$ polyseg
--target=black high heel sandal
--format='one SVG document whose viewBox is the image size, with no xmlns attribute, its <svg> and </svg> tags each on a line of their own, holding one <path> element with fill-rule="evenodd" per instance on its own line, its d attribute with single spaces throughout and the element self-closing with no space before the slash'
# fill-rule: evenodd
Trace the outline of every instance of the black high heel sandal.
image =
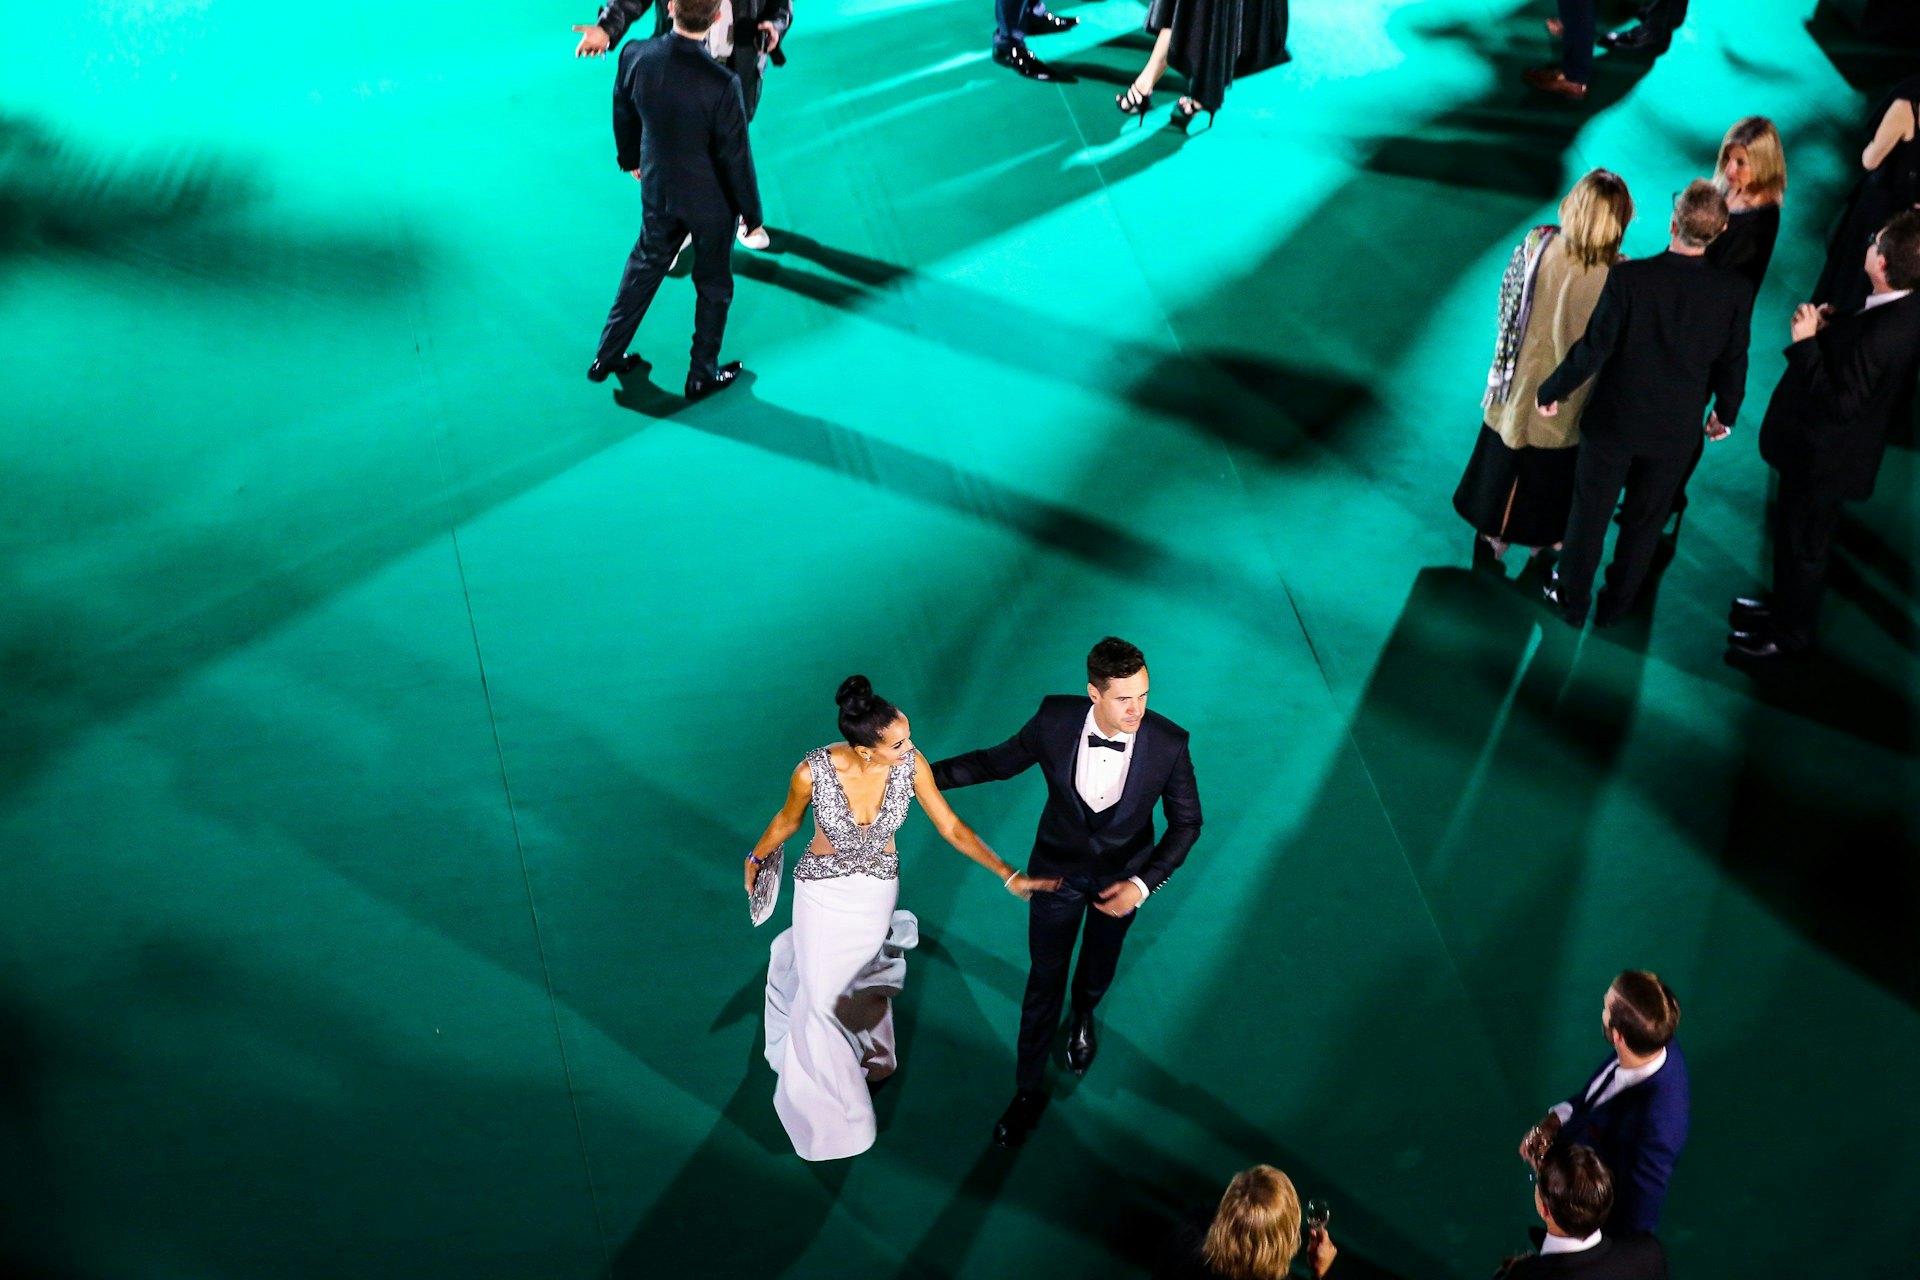
<svg viewBox="0 0 1920 1280">
<path fill-rule="evenodd" d="M 1151 92 L 1141 93 L 1135 84 L 1130 84 L 1124 94 L 1116 96 L 1116 107 L 1123 114 L 1138 117 L 1143 126 L 1145 117 L 1151 106 Z"/>
<path fill-rule="evenodd" d="M 1213 126 L 1214 110 L 1205 109 L 1198 103 L 1190 99 L 1183 97 L 1174 107 L 1169 123 L 1183 132 L 1187 132 L 1195 117 L 1204 110 L 1208 118 L 1208 129 Z"/>
</svg>

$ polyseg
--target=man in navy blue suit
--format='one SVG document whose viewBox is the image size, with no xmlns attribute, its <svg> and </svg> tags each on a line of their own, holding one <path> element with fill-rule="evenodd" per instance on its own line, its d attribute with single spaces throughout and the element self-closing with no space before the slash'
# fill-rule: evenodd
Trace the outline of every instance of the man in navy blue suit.
<svg viewBox="0 0 1920 1280">
<path fill-rule="evenodd" d="M 1608 1225 L 1615 1234 L 1655 1232 L 1671 1174 L 1687 1138 L 1691 1098 L 1684 1056 L 1674 1039 L 1680 1016 L 1678 1000 L 1657 975 L 1644 971 L 1625 971 L 1615 979 L 1603 1003 L 1602 1026 L 1615 1052 L 1577 1093 L 1555 1107 L 1522 1139 L 1520 1154 L 1537 1168 L 1548 1151 L 1576 1144 L 1592 1147 L 1609 1169 L 1614 1183 L 1614 1203 Z"/>
</svg>

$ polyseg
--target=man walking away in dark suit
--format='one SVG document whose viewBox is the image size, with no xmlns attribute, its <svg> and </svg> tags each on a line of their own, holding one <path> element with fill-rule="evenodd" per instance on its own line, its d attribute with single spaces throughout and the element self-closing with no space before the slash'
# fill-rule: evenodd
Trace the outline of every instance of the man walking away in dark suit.
<svg viewBox="0 0 1920 1280">
<path fill-rule="evenodd" d="M 761 96 L 766 65 L 783 66 L 787 57 L 781 45 L 792 22 L 792 0 L 723 0 L 715 21 L 702 39 L 714 59 L 734 71 L 740 79 L 747 120 L 751 125 Z M 653 0 L 614 0 L 602 7 L 594 24 L 572 26 L 581 37 L 576 49 L 576 57 L 602 57 L 653 5 Z M 738 241 L 747 248 L 765 250 L 771 241 L 764 227 L 740 222 L 735 230 Z M 656 9 L 655 37 L 667 35 L 673 27 L 668 5 L 663 3 Z"/>
<path fill-rule="evenodd" d="M 1095 645 L 1087 660 L 1087 694 L 1047 696 L 1031 719 L 1006 743 L 940 761 L 932 769 L 942 791 L 1015 776 L 1038 763 L 1048 788 L 1027 873 L 1063 881 L 1054 893 L 1035 893 L 1029 901 L 1030 969 L 1018 1042 L 1015 1097 L 995 1127 L 994 1140 L 1002 1146 L 1019 1146 L 1040 1118 L 1049 1050 L 1058 1026 L 1076 939 L 1081 950 L 1071 983 L 1072 1014 L 1067 1043 L 1067 1067 L 1078 1075 L 1086 1072 L 1098 1051 L 1092 1013 L 1114 978 L 1123 940 L 1141 903 L 1162 889 L 1200 836 L 1201 810 L 1186 730 L 1147 708 L 1148 672 L 1139 648 L 1111 636 Z M 1169 824 L 1156 843 L 1152 812 L 1158 802 Z"/>
<path fill-rule="evenodd" d="M 730 253 L 737 218 L 759 227 L 761 209 L 738 77 L 710 57 L 700 40 L 723 0 L 670 0 L 674 26 L 669 36 L 628 44 L 622 52 L 614 95 L 614 129 L 619 165 L 642 183 L 642 234 L 629 258 L 588 376 L 595 382 L 643 363 L 626 350 L 684 238 L 691 235 L 696 255 L 692 276 L 697 296 L 691 365 L 684 392 L 696 400 L 731 385 L 742 371 L 738 361 L 720 367 L 718 356 L 733 289 Z"/>
<path fill-rule="evenodd" d="M 1547 1280 L 1551 1277 L 1577 1277 L 1581 1280 L 1665 1280 L 1668 1274 L 1663 1249 L 1652 1235 L 1618 1235 L 1602 1232 L 1613 1204 L 1613 1180 L 1604 1163 L 1591 1148 L 1577 1145 L 1553 1148 L 1539 1163 L 1533 1202 L 1545 1228 L 1535 1236 L 1539 1252 L 1508 1259 L 1496 1274 L 1503 1280 Z"/>
<path fill-rule="evenodd" d="M 1920 358 L 1920 234 L 1920 210 L 1898 213 L 1867 247 L 1865 266 L 1873 291 L 1863 310 L 1843 317 L 1803 304 L 1793 318 L 1786 367 L 1770 401 L 1759 438 L 1762 457 L 1780 474 L 1775 506 L 1773 595 L 1771 601 L 1740 597 L 1732 603 L 1730 649 L 1737 659 L 1765 664 L 1803 654 L 1812 647 L 1831 543 L 1844 501 L 1865 501 L 1873 492 L 1890 425 L 1909 416 Z"/>
<path fill-rule="evenodd" d="M 1615 1235 L 1650 1234 L 1656 1230 L 1671 1174 L 1686 1140 L 1690 1119 L 1690 1087 L 1684 1058 L 1675 1040 L 1680 1014 L 1678 1000 L 1657 975 L 1644 971 L 1625 971 L 1616 978 L 1603 1001 L 1602 1027 L 1615 1052 L 1571 1098 L 1557 1105 L 1521 1140 L 1520 1155 L 1539 1169 L 1552 1151 L 1575 1145 L 1592 1147 L 1612 1175 L 1613 1207 L 1609 1223 Z"/>
<path fill-rule="evenodd" d="M 1744 277 L 1705 261 L 1705 248 L 1727 226 L 1728 206 L 1711 183 L 1697 179 L 1675 200 L 1668 251 L 1647 259 L 1619 262 L 1610 272 L 1585 333 L 1536 393 L 1542 414 L 1553 417 L 1562 401 L 1590 379 L 1597 380 L 1582 417 L 1574 501 L 1559 565 L 1544 595 L 1573 626 L 1583 625 L 1589 609 L 1592 580 L 1603 550 L 1609 521 L 1625 493 L 1614 559 L 1608 568 L 1595 621 L 1608 626 L 1630 610 L 1651 563 L 1662 526 L 1691 468 L 1709 397 L 1716 410 L 1704 428 L 1709 439 L 1723 439 L 1734 423 L 1744 395 L 1752 289 Z"/>
</svg>

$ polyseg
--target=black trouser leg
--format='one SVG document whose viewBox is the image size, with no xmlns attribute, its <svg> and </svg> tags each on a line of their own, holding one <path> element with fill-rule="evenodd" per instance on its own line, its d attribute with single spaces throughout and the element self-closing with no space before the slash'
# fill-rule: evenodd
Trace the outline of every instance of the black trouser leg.
<svg viewBox="0 0 1920 1280">
<path fill-rule="evenodd" d="M 673 259 L 685 234 L 684 225 L 664 213 L 648 211 L 643 214 L 642 232 L 625 266 L 616 297 L 607 319 L 596 355 L 600 361 L 610 361 L 625 354 Z"/>
<path fill-rule="evenodd" d="M 1631 459 L 1626 478 L 1620 528 L 1613 557 L 1606 572 L 1601 609 L 1604 619 L 1610 621 L 1631 609 L 1658 547 L 1660 531 L 1673 507 L 1675 495 L 1693 463 L 1692 455 L 1676 457 L 1635 456 Z"/>
<path fill-rule="evenodd" d="M 718 358 L 734 288 L 731 259 L 735 227 L 728 225 L 723 227 L 704 227 L 693 230 L 695 259 L 691 275 L 697 296 L 694 334 L 691 349 L 691 374 L 711 378 L 718 370 Z"/>
<path fill-rule="evenodd" d="M 1683 474 L 1673 500 L 1672 513 L 1677 516 L 1685 511 L 1688 504 L 1687 487 L 1704 454 L 1706 439 L 1703 431 L 1700 442 L 1696 445 Z"/>
<path fill-rule="evenodd" d="M 1072 1009 L 1077 1014 L 1091 1014 L 1112 983 L 1125 936 L 1137 912 L 1117 918 L 1106 915 L 1090 902 L 1087 908 L 1078 961 L 1075 967 L 1071 990 Z"/>
<path fill-rule="evenodd" d="M 1812 645 L 1825 582 L 1831 542 L 1837 528 L 1841 507 L 1841 500 L 1810 492 L 1783 474 L 1776 498 L 1774 556 L 1773 639 L 1783 650 L 1804 651 Z"/>
<path fill-rule="evenodd" d="M 1040 1091 L 1044 1084 L 1049 1051 L 1058 1026 L 1075 942 L 1088 909 L 1087 880 L 1078 876 L 1063 879 L 1060 889 L 1053 893 L 1035 893 L 1029 901 L 1029 936 L 1030 970 L 1023 1005 L 1017 1053 L 1016 1084 L 1021 1091 Z"/>
<path fill-rule="evenodd" d="M 1577 625 L 1584 622 L 1591 602 L 1592 580 L 1603 553 L 1608 526 L 1624 485 L 1632 456 L 1610 452 L 1589 439 L 1582 440 L 1575 471 L 1574 499 L 1557 571 L 1562 608 L 1568 620 Z"/>
<path fill-rule="evenodd" d="M 1596 23 L 1596 0 L 1558 0 L 1558 14 L 1563 26 L 1563 48 L 1562 71 L 1567 80 L 1584 86 L 1590 80 L 1594 61 L 1594 42 Z"/>
</svg>

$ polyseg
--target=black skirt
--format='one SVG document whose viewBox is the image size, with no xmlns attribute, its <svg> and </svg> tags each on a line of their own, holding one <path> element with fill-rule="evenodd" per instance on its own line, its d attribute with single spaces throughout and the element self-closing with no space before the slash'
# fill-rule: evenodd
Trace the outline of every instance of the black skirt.
<svg viewBox="0 0 1920 1280">
<path fill-rule="evenodd" d="M 1249 75 L 1289 60 L 1286 45 L 1288 22 L 1287 0 L 1150 0 L 1144 26 L 1150 33 L 1172 28 L 1168 62 L 1186 78 L 1185 94 L 1207 111 L 1219 110 L 1227 87 L 1237 75 Z"/>
<path fill-rule="evenodd" d="M 1525 547 L 1548 547 L 1562 541 L 1572 506 L 1577 448 L 1509 448 L 1495 431 L 1483 424 L 1473 451 L 1453 499 L 1454 509 L 1481 534 Z"/>
</svg>

